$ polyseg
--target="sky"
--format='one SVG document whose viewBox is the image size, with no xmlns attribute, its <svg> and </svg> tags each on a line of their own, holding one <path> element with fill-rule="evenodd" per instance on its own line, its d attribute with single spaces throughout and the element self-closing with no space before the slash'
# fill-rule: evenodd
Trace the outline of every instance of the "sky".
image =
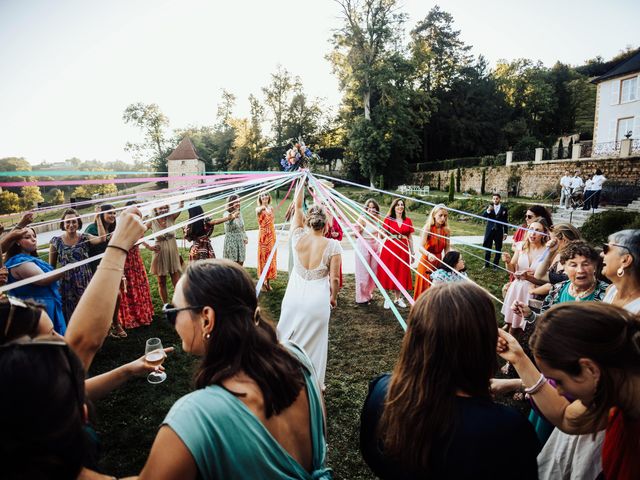
<svg viewBox="0 0 640 480">
<path fill-rule="evenodd" d="M 340 25 L 339 6 L 332 0 L 54 0 L 0 0 L 0 158 L 12 156 L 24 157 L 32 163 L 57 162 L 70 158 L 133 161 L 124 144 L 141 140 L 140 131 L 123 123 L 122 114 L 127 105 L 137 102 L 156 103 L 170 120 L 170 129 L 213 124 L 223 87 L 238 96 L 235 116 L 247 116 L 249 93 L 259 96 L 279 64 L 302 79 L 306 95 L 323 99 L 328 106 L 338 106 L 341 96 L 338 83 L 325 56 L 331 49 L 331 32 Z M 627 46 L 640 46 L 637 21 L 640 16 L 640 2 L 632 0 L 563 0 L 510 1 L 502 0 L 448 0 L 439 2 L 442 9 L 451 13 L 465 43 L 473 46 L 474 55 L 483 54 L 493 66 L 500 59 L 530 58 L 551 66 L 558 60 L 575 66 L 598 55 L 609 59 Z M 408 14 L 408 30 L 437 3 L 429 0 L 401 0 L 401 10 Z"/>
</svg>

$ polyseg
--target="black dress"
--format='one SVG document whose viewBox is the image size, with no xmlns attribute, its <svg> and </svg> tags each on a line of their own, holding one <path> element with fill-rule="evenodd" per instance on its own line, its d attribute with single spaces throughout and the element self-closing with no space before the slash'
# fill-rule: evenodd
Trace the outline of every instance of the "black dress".
<svg viewBox="0 0 640 480">
<path fill-rule="evenodd" d="M 538 479 L 538 473 L 536 459 L 540 446 L 532 425 L 518 412 L 513 408 L 497 404 L 490 399 L 478 398 L 456 397 L 457 425 L 447 451 L 436 451 L 433 458 L 437 459 L 429 471 L 411 472 L 401 465 L 384 457 L 381 443 L 378 439 L 377 428 L 382 412 L 390 378 L 390 373 L 378 377 L 370 383 L 369 392 L 361 415 L 360 446 L 364 460 L 376 475 L 385 480 L 394 479 Z"/>
</svg>

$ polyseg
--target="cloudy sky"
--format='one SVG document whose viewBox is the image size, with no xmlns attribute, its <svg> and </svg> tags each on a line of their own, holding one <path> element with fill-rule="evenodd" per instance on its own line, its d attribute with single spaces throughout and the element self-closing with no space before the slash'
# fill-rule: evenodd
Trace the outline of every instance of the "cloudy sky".
<svg viewBox="0 0 640 480">
<path fill-rule="evenodd" d="M 247 115 L 249 94 L 260 94 L 278 63 L 300 77 L 309 96 L 325 98 L 328 105 L 336 105 L 340 98 L 337 82 L 325 57 L 330 48 L 331 31 L 340 24 L 338 5 L 331 0 L 205 0 L 0 0 L 0 157 L 21 156 L 33 163 L 60 161 L 75 156 L 85 160 L 132 160 L 123 148 L 126 142 L 140 140 L 138 131 L 122 123 L 122 110 L 131 102 L 157 103 L 170 120 L 171 128 L 213 124 L 222 87 L 239 97 L 235 115 Z M 567 0 L 563 1 L 449 0 L 440 2 L 441 7 L 452 14 L 465 42 L 474 46 L 473 54 L 483 54 L 493 65 L 498 59 L 532 58 L 551 66 L 556 60 L 575 65 L 598 55 L 608 59 L 627 46 L 640 46 L 637 24 L 640 13 L 640 2 L 629 0 Z M 409 16 L 409 27 L 422 18 L 436 2 L 428 0 L 404 0 L 402 8 Z"/>
</svg>

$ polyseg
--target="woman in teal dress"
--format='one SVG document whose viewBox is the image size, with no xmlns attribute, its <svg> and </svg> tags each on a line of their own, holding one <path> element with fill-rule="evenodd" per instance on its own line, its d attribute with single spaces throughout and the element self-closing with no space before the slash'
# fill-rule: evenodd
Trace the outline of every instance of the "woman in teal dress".
<svg viewBox="0 0 640 480">
<path fill-rule="evenodd" d="M 37 257 L 37 237 L 34 229 L 27 227 L 23 235 L 12 244 L 7 251 L 5 265 L 9 272 L 8 277 L 8 284 L 53 271 L 53 266 Z M 54 326 L 55 331 L 63 336 L 66 331 L 66 325 L 58 281 L 65 273 L 59 273 L 44 279 L 10 290 L 9 295 L 24 299 L 31 299 L 44 306 Z"/>
<path fill-rule="evenodd" d="M 326 468 L 326 446 L 321 395 L 313 367 L 306 354 L 292 344 L 279 344 L 273 324 L 264 319 L 257 304 L 254 283 L 247 272 L 235 263 L 225 259 L 212 259 L 190 263 L 175 289 L 172 305 L 167 305 L 164 310 L 168 321 L 174 324 L 185 351 L 204 357 L 196 376 L 196 390 L 175 403 L 161 426 L 140 479 L 156 478 L 159 471 L 165 479 L 285 479 L 326 480 L 332 478 L 330 469 Z"/>
</svg>

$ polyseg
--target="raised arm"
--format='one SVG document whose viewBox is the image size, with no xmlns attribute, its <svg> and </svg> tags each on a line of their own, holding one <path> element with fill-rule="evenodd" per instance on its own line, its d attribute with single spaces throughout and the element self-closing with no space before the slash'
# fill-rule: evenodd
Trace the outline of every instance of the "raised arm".
<svg viewBox="0 0 640 480">
<path fill-rule="evenodd" d="M 179 217 L 182 212 L 182 210 L 184 207 L 184 200 L 181 200 L 179 203 L 178 207 L 178 211 L 173 213 L 169 215 L 169 218 L 173 221 L 174 221 Z"/>
<path fill-rule="evenodd" d="M 81 298 L 71 318 L 65 337 L 67 342 L 82 361 L 87 372 L 95 354 L 102 344 L 109 330 L 112 320 L 127 252 L 144 233 L 145 228 L 140 218 L 140 213 L 137 208 L 132 207 L 122 214 L 120 218 L 109 245 L 113 247 L 107 249 L 90 283 Z"/>
<path fill-rule="evenodd" d="M 295 208 L 293 217 L 292 222 L 292 228 L 298 228 L 304 226 L 304 216 L 302 210 L 303 201 L 304 193 L 304 184 L 301 179 L 298 183 L 296 191 L 294 200 Z"/>
</svg>

